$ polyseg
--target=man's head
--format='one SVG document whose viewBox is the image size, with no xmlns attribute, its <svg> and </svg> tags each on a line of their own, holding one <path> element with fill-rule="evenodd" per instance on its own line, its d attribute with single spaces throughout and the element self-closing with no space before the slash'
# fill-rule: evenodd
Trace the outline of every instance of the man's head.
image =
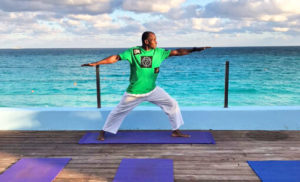
<svg viewBox="0 0 300 182">
<path fill-rule="evenodd" d="M 155 34 L 153 32 L 147 31 L 143 33 L 142 36 L 142 44 L 144 48 L 146 48 L 155 49 L 157 45 L 156 38 Z"/>
</svg>

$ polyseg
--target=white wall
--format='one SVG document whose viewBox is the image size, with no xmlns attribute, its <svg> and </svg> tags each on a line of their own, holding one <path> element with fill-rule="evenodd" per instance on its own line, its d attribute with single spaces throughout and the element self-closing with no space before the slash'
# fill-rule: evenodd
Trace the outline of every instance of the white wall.
<svg viewBox="0 0 300 182">
<path fill-rule="evenodd" d="M 185 124 L 181 129 L 194 130 L 206 130 L 210 129 L 217 130 L 300 130 L 300 106 L 295 106 L 291 107 L 233 107 L 229 108 L 207 107 L 185 107 L 181 108 Z M 99 109 L 95 108 L 0 108 L 0 130 L 97 130 L 101 129 L 109 112 L 113 108 L 103 108 Z M 129 130 L 167 130 L 171 128 L 167 117 L 158 107 L 136 107 L 125 119 L 120 129 Z"/>
</svg>

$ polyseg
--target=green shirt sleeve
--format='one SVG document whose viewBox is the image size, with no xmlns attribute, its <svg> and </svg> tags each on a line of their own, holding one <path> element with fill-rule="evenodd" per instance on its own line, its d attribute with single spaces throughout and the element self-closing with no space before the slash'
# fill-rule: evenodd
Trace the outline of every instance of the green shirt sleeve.
<svg viewBox="0 0 300 182">
<path fill-rule="evenodd" d="M 120 54 L 119 55 L 121 60 L 128 60 L 131 64 L 132 62 L 132 49 L 128 49 L 126 50 Z"/>
<path fill-rule="evenodd" d="M 159 51 L 161 56 L 161 60 L 163 60 L 169 57 L 171 50 L 167 50 L 160 48 L 159 47 Z"/>
</svg>

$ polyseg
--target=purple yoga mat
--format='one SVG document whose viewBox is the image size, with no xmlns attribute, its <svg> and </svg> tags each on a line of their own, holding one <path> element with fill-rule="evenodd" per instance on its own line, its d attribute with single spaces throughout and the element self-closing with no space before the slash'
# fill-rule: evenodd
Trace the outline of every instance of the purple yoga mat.
<svg viewBox="0 0 300 182">
<path fill-rule="evenodd" d="M 121 162 L 113 181 L 114 182 L 174 182 L 173 167 L 173 160 L 169 159 L 123 159 Z"/>
<path fill-rule="evenodd" d="M 0 181 L 3 182 L 50 182 L 54 180 L 57 175 L 71 159 L 72 158 L 22 158 L 16 163 L 8 169 L 2 174 L 0 176 Z"/>
<path fill-rule="evenodd" d="M 105 140 L 101 141 L 97 140 L 99 133 L 97 132 L 88 132 L 80 139 L 79 144 L 119 144 L 123 143 L 128 144 L 145 144 L 149 143 L 154 144 L 191 144 L 189 143 L 198 144 L 215 144 L 212 134 L 210 132 L 190 131 L 183 131 L 184 134 L 190 134 L 191 136 L 190 138 L 176 137 L 171 137 L 171 131 L 121 131 L 116 134 L 105 133 Z"/>
</svg>

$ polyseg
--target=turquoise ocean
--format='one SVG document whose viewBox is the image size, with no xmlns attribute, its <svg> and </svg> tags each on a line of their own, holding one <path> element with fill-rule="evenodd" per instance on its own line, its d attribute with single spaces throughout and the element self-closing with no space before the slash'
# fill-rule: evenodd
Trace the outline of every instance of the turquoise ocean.
<svg viewBox="0 0 300 182">
<path fill-rule="evenodd" d="M 300 106 L 300 46 L 295 47 L 221 47 L 213 48 L 200 52 L 196 52 L 186 56 L 172 57 L 165 60 L 161 66 L 157 84 L 168 92 L 171 96 L 177 100 L 180 106 L 215 106 L 222 107 L 224 103 L 224 86 L 225 62 L 230 61 L 229 86 L 229 106 Z M 0 49 L 0 107 L 97 107 L 96 90 L 96 80 L 95 67 L 80 67 L 84 63 L 95 62 L 113 54 L 119 54 L 126 49 L 100 49 Z M 130 68 L 128 61 L 120 61 L 114 64 L 100 66 L 100 73 L 102 107 L 113 107 L 119 102 L 129 83 Z M 154 106 L 150 103 L 146 103 L 142 106 Z"/>
</svg>

